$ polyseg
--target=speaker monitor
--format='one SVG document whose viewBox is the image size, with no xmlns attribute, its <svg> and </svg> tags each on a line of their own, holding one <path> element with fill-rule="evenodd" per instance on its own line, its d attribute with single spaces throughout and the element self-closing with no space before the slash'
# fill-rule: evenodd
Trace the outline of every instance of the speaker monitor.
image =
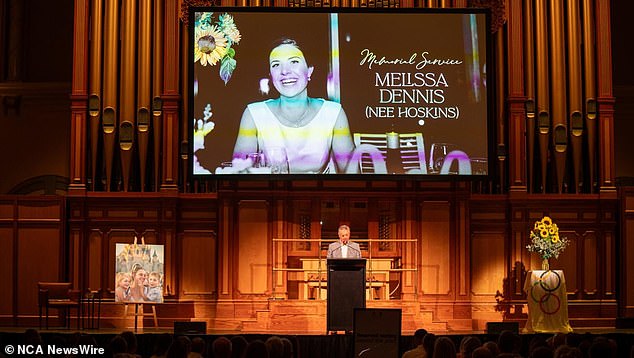
<svg viewBox="0 0 634 358">
<path fill-rule="evenodd" d="M 519 322 L 486 322 L 486 330 L 487 334 L 499 334 L 503 331 L 510 331 L 516 334 L 519 334 Z"/>
<path fill-rule="evenodd" d="M 615 328 L 620 329 L 629 329 L 634 328 L 634 317 L 618 317 L 620 318 L 616 318 L 616 321 Z"/>
<path fill-rule="evenodd" d="M 355 308 L 354 313 L 354 357 L 380 358 L 391 357 L 399 357 L 399 343 L 401 332 L 402 313 L 400 309 L 366 308 Z"/>
<path fill-rule="evenodd" d="M 174 335 L 202 335 L 206 334 L 206 322 L 201 322 L 179 321 L 174 321 Z"/>
</svg>

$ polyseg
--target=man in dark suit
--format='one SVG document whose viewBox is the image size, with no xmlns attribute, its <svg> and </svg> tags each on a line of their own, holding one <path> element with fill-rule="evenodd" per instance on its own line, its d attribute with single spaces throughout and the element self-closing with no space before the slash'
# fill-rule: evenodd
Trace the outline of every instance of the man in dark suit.
<svg viewBox="0 0 634 358">
<path fill-rule="evenodd" d="M 361 258 L 361 253 L 359 245 L 360 244 L 350 241 L 350 230 L 349 226 L 345 225 L 341 225 L 338 230 L 339 241 L 334 242 L 329 245 L 327 254 L 327 258 Z"/>
</svg>

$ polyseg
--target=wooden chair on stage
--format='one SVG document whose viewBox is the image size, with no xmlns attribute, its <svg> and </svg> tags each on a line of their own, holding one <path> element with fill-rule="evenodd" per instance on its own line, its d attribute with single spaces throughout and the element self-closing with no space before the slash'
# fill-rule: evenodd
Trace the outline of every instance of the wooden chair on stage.
<svg viewBox="0 0 634 358">
<path fill-rule="evenodd" d="M 427 174 L 427 164 L 425 154 L 424 140 L 421 132 L 415 133 L 393 133 L 396 137 L 392 147 L 388 147 L 388 134 L 384 133 L 354 133 L 353 138 L 356 149 L 352 157 L 351 162 L 358 162 L 361 173 L 387 174 L 389 165 L 388 160 L 388 150 L 392 148 L 397 151 L 398 171 L 408 174 Z"/>
<path fill-rule="evenodd" d="M 71 328 L 71 310 L 76 308 L 77 318 L 77 328 L 80 329 L 81 313 L 81 303 L 80 292 L 76 290 L 72 290 L 72 283 L 68 282 L 38 282 L 38 295 L 39 317 L 39 327 L 42 328 L 42 314 L 44 309 L 45 313 L 46 329 L 48 329 L 49 308 L 53 308 L 58 310 L 59 316 L 64 318 L 65 323 L 65 327 Z"/>
</svg>

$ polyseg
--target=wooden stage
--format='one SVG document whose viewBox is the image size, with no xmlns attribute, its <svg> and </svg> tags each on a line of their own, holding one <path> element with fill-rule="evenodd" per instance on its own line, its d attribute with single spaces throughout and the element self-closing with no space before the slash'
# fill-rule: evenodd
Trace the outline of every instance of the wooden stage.
<svg viewBox="0 0 634 358">
<path fill-rule="evenodd" d="M 156 342 L 179 334 L 175 331 L 175 322 L 205 322 L 205 331 L 191 331 L 186 335 L 202 337 L 208 345 L 219 336 L 243 335 L 249 342 L 256 339 L 265 340 L 272 335 L 288 337 L 293 342 L 301 358 L 352 357 L 354 350 L 354 334 L 326 334 L 326 300 L 278 300 L 184 301 L 168 302 L 155 305 L 157 327 L 155 326 L 151 305 L 144 304 L 145 316 L 138 315 L 136 332 L 139 346 L 138 353 L 145 357 L 150 356 Z M 448 319 L 442 316 L 443 308 L 439 306 L 434 310 L 432 306 L 417 301 L 385 300 L 368 300 L 365 305 L 369 308 L 402 308 L 402 332 L 399 341 L 399 356 L 412 347 L 413 333 L 417 328 L 424 328 L 439 336 L 448 336 L 458 345 L 464 336 L 478 336 L 482 342 L 497 340 L 497 334 L 487 334 L 480 318 L 462 318 Z M 72 317 L 71 328 L 59 328 L 62 323 L 57 317 L 50 317 L 51 329 L 40 330 L 44 341 L 64 339 L 68 341 L 77 337 L 76 333 L 92 336 L 100 347 L 106 347 L 112 338 L 123 331 L 134 331 L 135 316 L 124 317 L 125 305 L 105 300 L 98 307 L 99 318 L 94 313 L 91 321 L 86 309 L 82 327 L 78 331 L 76 317 Z M 610 321 L 592 321 L 571 318 L 574 333 L 590 336 L 602 335 L 614 339 L 617 343 L 620 357 L 627 357 L 634 340 L 634 329 L 615 329 L 614 324 L 609 326 Z M 0 341 L 5 345 L 22 343 L 22 334 L 28 328 L 38 328 L 38 316 L 20 318 L 21 326 L 0 327 Z M 524 333 L 520 330 L 524 353 L 535 334 Z M 477 317 L 499 317 L 498 322 L 503 320 L 500 312 L 489 313 Z M 521 328 L 526 320 L 517 319 Z"/>
<path fill-rule="evenodd" d="M 108 300 L 95 303 L 91 308 L 84 304 L 82 311 L 82 328 L 98 328 L 97 332 L 119 332 L 123 330 L 135 330 L 145 333 L 160 333 L 173 331 L 175 322 L 205 322 L 206 334 L 238 334 L 323 335 L 327 334 L 326 309 L 326 300 L 286 300 L 261 300 L 168 301 L 157 305 L 144 304 L 136 308 L 140 310 L 136 317 L 133 303 L 128 306 Z M 487 322 L 518 322 L 520 329 L 524 327 L 526 320 L 526 307 L 516 311 L 514 317 L 505 317 L 490 304 L 478 306 L 472 303 L 470 315 L 459 315 L 447 304 L 400 300 L 366 300 L 366 308 L 379 308 L 402 309 L 401 334 L 405 336 L 412 335 L 416 329 L 423 328 L 436 334 L 484 334 Z M 593 319 L 574 317 L 574 302 L 570 307 L 570 324 L 576 330 L 584 332 L 610 332 L 615 330 L 615 319 Z M 17 321 L 17 328 L 39 326 L 38 317 L 36 311 L 34 315 L 23 315 Z M 57 310 L 51 310 L 50 326 L 61 326 Z M 77 326 L 77 320 L 73 309 L 71 325 L 74 330 Z M 0 326 L 13 326 L 7 319 Z"/>
<path fill-rule="evenodd" d="M 161 332 L 168 331 L 174 327 L 174 322 L 206 322 L 207 334 L 287 334 L 320 335 L 327 334 L 327 308 L 325 300 L 270 300 L 243 300 L 189 301 L 169 302 L 153 305 L 148 304 L 140 305 L 144 313 L 139 312 L 135 321 L 133 303 L 127 309 L 124 304 L 105 300 L 93 315 L 93 326 L 98 326 L 102 329 L 112 330 L 133 329 L 136 323 L 137 330 L 145 332 Z M 445 319 L 438 314 L 443 308 L 425 307 L 418 301 L 384 300 L 367 300 L 366 308 L 379 308 L 402 309 L 402 335 L 412 335 L 416 329 L 423 327 L 429 331 L 440 334 L 484 331 L 486 322 L 470 319 L 459 318 Z M 501 314 L 495 313 L 489 321 L 501 321 Z M 84 306 L 83 322 L 87 322 L 90 318 Z M 32 326 L 37 325 L 37 316 L 35 321 L 22 319 Z M 72 327 L 76 327 L 76 317 L 72 316 Z"/>
</svg>

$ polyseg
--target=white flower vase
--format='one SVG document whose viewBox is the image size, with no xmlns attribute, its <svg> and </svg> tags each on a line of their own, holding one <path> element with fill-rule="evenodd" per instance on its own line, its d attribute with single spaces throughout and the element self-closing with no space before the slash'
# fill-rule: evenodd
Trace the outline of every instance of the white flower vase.
<svg viewBox="0 0 634 358">
<path fill-rule="evenodd" d="M 547 271 L 551 270 L 550 269 L 549 264 L 549 260 L 546 258 L 545 257 L 542 261 L 542 270 Z"/>
</svg>

